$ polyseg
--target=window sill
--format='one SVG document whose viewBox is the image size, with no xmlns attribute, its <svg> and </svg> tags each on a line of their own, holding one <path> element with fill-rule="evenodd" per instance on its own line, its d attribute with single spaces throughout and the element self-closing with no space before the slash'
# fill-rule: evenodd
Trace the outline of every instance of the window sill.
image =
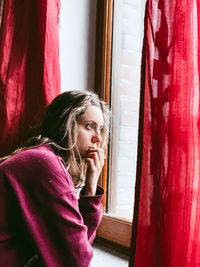
<svg viewBox="0 0 200 267">
<path fill-rule="evenodd" d="M 105 240 L 105 243 L 110 243 L 113 248 L 116 245 L 117 248 L 121 247 L 125 251 L 129 252 L 131 240 L 132 230 L 132 223 L 126 220 L 121 219 L 110 216 L 106 214 L 104 214 L 100 225 L 97 231 L 97 239 L 99 238 Z"/>
</svg>

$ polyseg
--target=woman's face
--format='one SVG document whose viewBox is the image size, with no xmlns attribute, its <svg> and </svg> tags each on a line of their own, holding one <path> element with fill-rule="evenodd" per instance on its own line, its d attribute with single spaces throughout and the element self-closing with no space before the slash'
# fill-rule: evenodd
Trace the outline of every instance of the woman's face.
<svg viewBox="0 0 200 267">
<path fill-rule="evenodd" d="M 102 112 L 100 108 L 96 106 L 90 105 L 86 110 L 84 114 L 79 117 L 78 122 L 78 134 L 76 147 L 78 148 L 80 155 L 84 158 L 91 149 L 95 149 L 102 140 L 102 136 L 101 135 L 104 124 L 104 120 Z"/>
</svg>

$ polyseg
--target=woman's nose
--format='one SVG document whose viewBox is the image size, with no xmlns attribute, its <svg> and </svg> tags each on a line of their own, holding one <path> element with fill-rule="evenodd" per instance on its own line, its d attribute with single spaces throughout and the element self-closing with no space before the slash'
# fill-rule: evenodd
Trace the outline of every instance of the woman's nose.
<svg viewBox="0 0 200 267">
<path fill-rule="evenodd" d="M 95 133 L 92 139 L 93 144 L 94 143 L 100 143 L 102 141 L 102 137 L 100 132 L 98 131 L 96 132 Z"/>
</svg>

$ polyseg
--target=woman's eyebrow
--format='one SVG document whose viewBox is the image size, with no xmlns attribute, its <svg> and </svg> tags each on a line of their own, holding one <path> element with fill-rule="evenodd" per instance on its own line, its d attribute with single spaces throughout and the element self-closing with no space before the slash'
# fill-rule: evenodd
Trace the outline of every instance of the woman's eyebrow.
<svg viewBox="0 0 200 267">
<path fill-rule="evenodd" d="M 88 123 L 92 123 L 96 125 L 98 124 L 96 122 L 92 120 L 86 120 L 88 119 L 84 120 L 84 122 Z"/>
</svg>

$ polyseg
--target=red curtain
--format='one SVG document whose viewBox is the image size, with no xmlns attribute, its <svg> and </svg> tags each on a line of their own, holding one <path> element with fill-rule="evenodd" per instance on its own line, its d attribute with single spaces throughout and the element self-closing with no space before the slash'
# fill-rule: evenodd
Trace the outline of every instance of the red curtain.
<svg viewBox="0 0 200 267">
<path fill-rule="evenodd" d="M 148 0 L 146 6 L 145 31 L 143 57 L 140 118 L 136 191 L 132 241 L 130 262 L 129 266 L 142 267 L 187 267 L 200 266 L 200 105 L 199 101 L 200 63 L 200 1 L 192 0 Z"/>
<path fill-rule="evenodd" d="M 18 145 L 26 139 L 33 123 L 35 115 L 39 113 L 56 95 L 60 93 L 60 79 L 59 56 L 58 24 L 59 6 L 59 0 L 5 0 L 0 2 L 3 9 L 0 31 L 0 157 L 13 150 Z"/>
</svg>

